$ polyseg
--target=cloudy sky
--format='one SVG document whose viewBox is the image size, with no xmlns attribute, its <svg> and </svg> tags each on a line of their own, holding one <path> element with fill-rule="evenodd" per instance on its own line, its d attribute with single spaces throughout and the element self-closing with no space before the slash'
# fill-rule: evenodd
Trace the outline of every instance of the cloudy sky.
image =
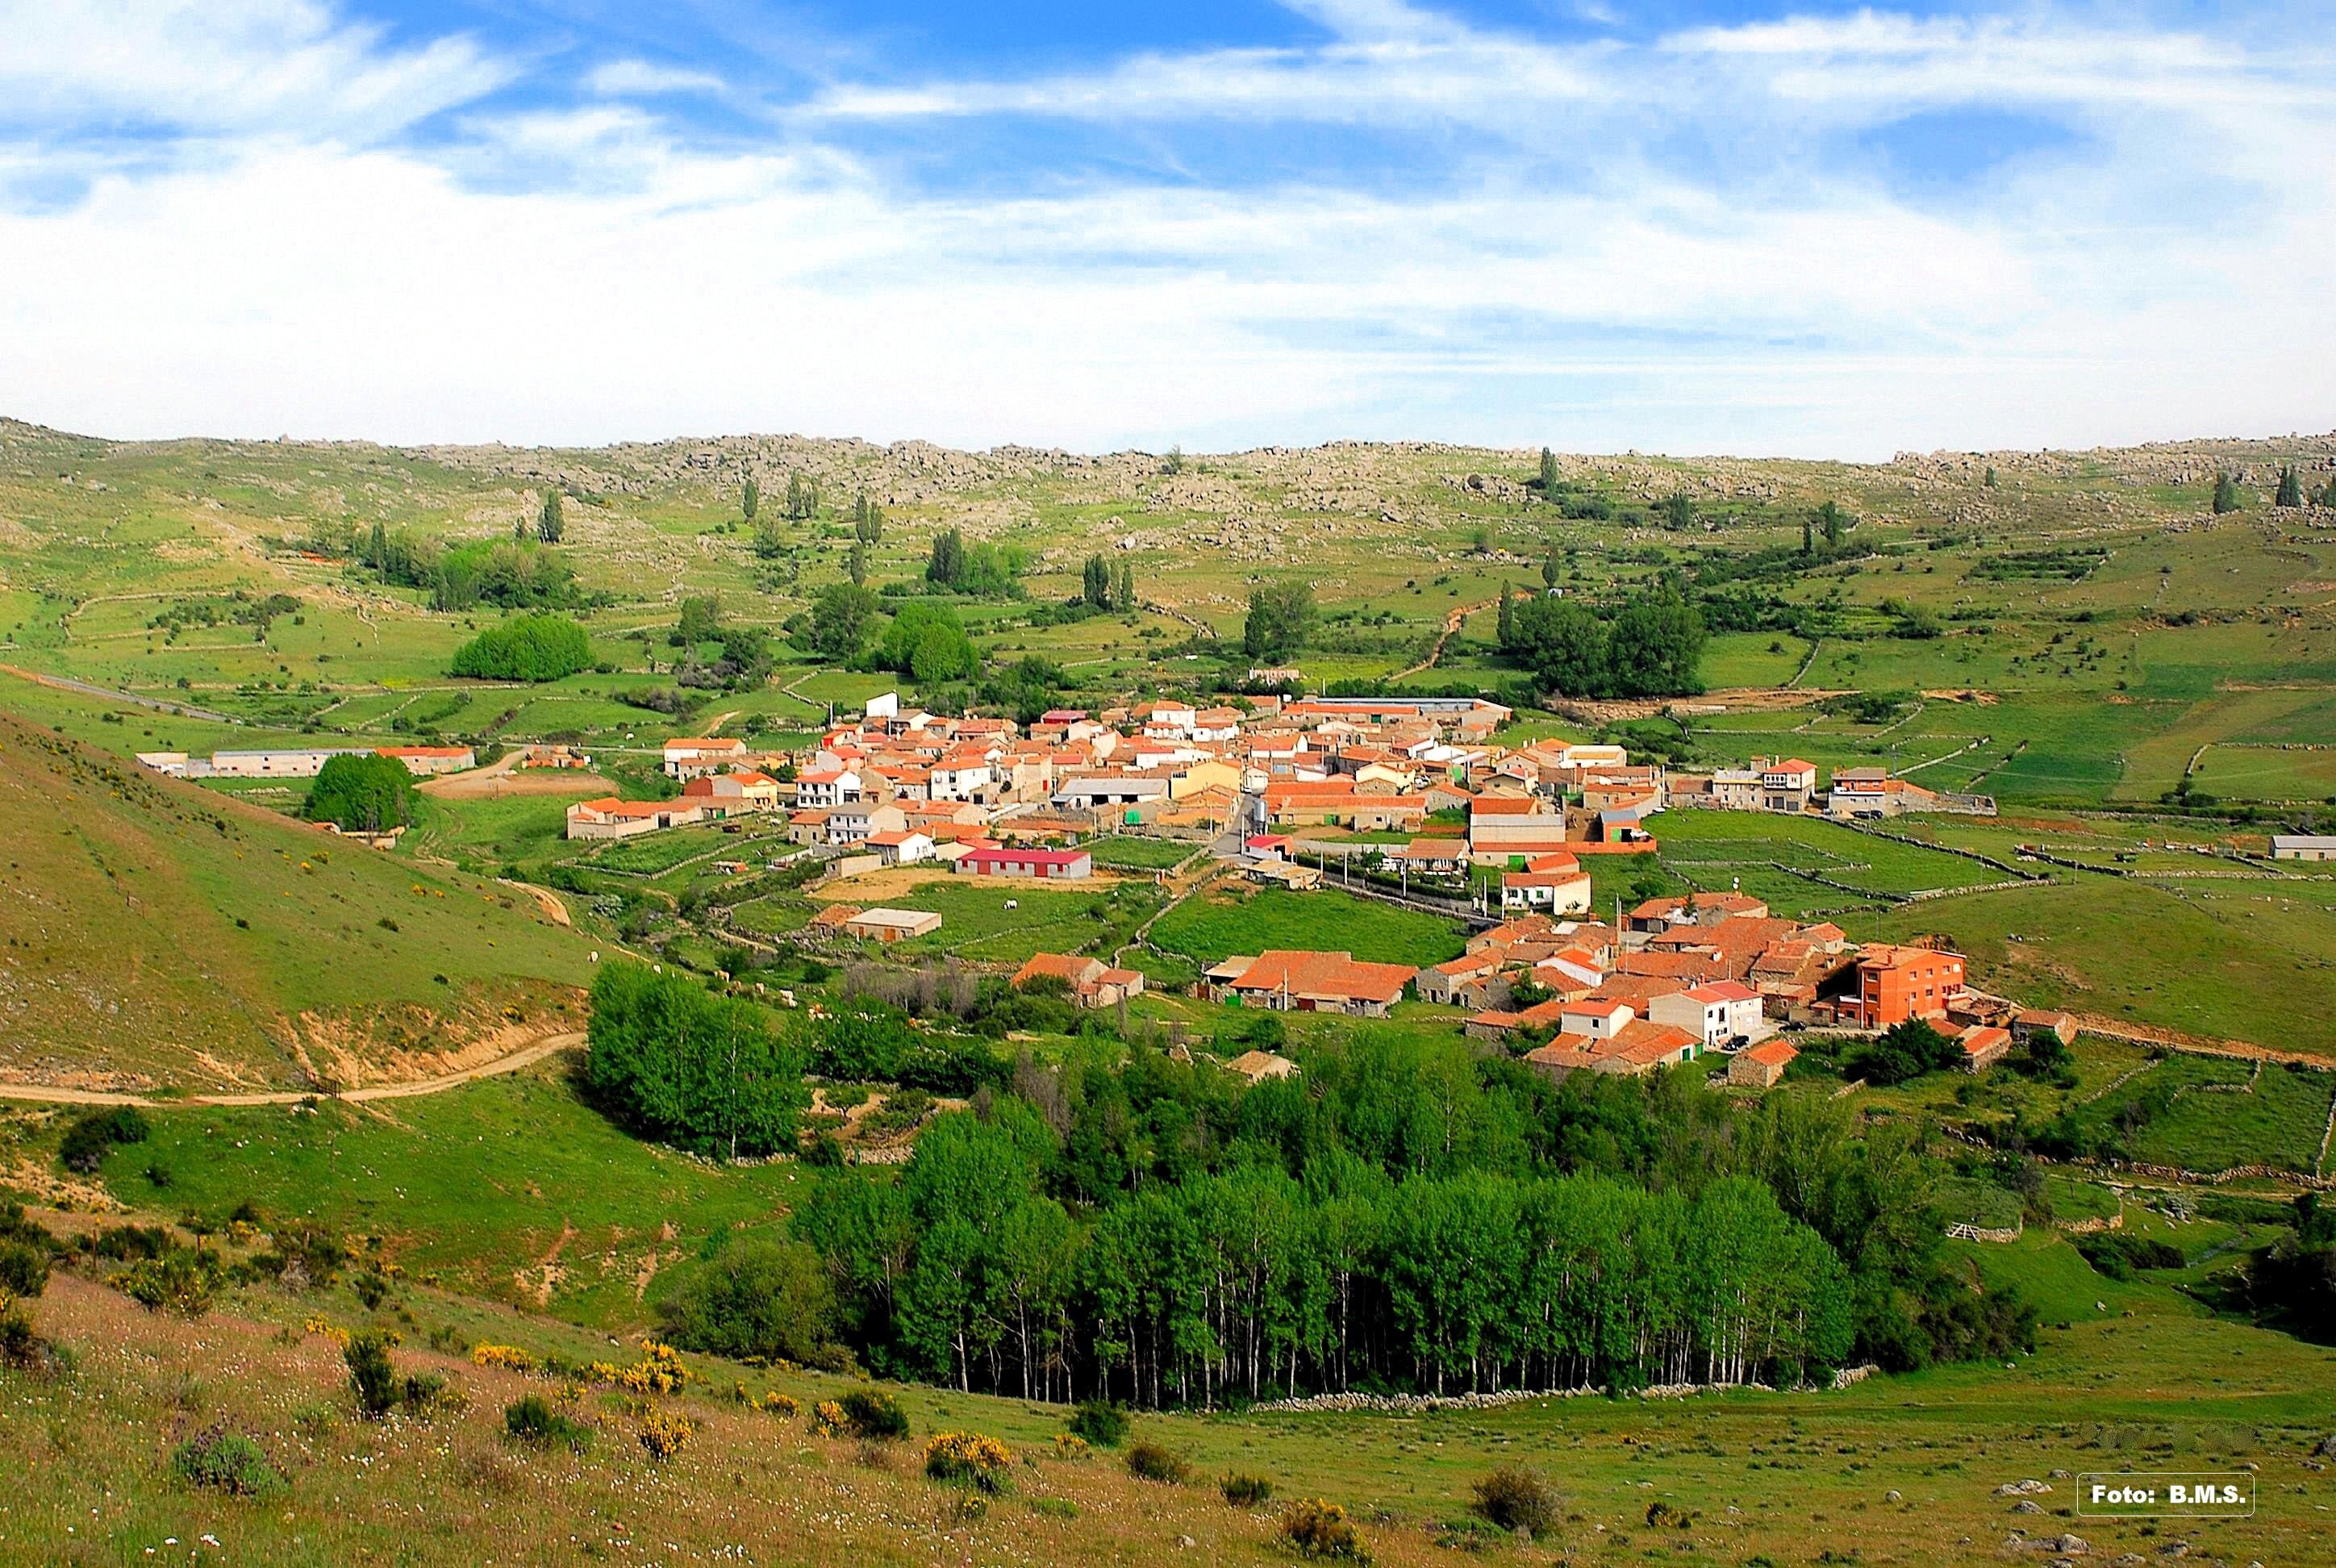
<svg viewBox="0 0 2336 1568">
<path fill-rule="evenodd" d="M 745 431 L 1162 450 L 1404 437 L 1611 450 L 1885 457 L 1898 448 L 2065 445 L 2336 427 L 2336 44 L 2323 4 L 1870 7 L 1622 0 L 1099 0 L 755 5 L 744 0 L 0 0 L 0 413 L 90 433 L 581 443 Z"/>
</svg>

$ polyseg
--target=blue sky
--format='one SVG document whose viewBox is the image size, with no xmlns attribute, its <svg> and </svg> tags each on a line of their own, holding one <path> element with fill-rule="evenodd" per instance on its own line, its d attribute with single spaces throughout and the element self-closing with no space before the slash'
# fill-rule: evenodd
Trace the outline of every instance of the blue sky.
<svg viewBox="0 0 2336 1568">
<path fill-rule="evenodd" d="M 2315 6 L 1637 5 L 1620 0 L 1320 0 L 849 5 L 530 0 L 0 0 L 0 412 L 102 434 L 202 433 L 579 443 L 742 431 L 1201 451 L 1354 437 L 1874 459 L 1905 448 L 2072 445 L 2336 425 L 2336 52 Z"/>
</svg>

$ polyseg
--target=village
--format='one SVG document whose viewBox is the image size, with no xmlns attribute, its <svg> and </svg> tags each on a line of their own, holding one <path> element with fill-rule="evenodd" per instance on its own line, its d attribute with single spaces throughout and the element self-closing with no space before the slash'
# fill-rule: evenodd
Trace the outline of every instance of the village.
<svg viewBox="0 0 2336 1568">
<path fill-rule="evenodd" d="M 1624 745 L 1548 737 L 1506 746 L 1491 738 L 1513 717 L 1505 706 L 1475 697 L 1243 697 L 1221 707 L 1163 699 L 1123 708 L 1049 711 L 1026 727 L 1007 718 L 934 715 L 885 694 L 804 748 L 758 752 L 741 737 L 685 736 L 664 741 L 661 771 L 679 790 L 667 800 L 581 799 L 565 808 L 569 840 L 619 840 L 702 823 L 783 823 L 790 860 L 814 860 L 828 894 L 813 930 L 886 945 L 933 934 L 939 913 L 846 901 L 853 878 L 900 867 L 1005 881 L 1087 881 L 1096 866 L 1082 842 L 1106 833 L 1160 834 L 1205 849 L 1223 872 L 1303 894 L 1329 884 L 1454 917 L 1472 928 L 1464 955 L 1424 968 L 1358 961 L 1347 951 L 1276 950 L 1231 957 L 1204 971 L 1198 994 L 1248 1008 L 1383 1018 L 1405 997 L 1463 1009 L 1468 1039 L 1506 1045 L 1553 1078 L 1579 1070 L 1638 1075 L 1707 1057 L 1724 1057 L 1731 1083 L 1759 1089 L 1776 1083 L 1797 1053 L 1787 1036 L 1804 1027 L 1872 1035 L 1919 1018 L 1952 1037 L 1973 1072 L 1991 1066 L 2027 1033 L 2076 1034 L 2065 1014 L 2026 1010 L 1968 987 L 1959 954 L 1856 940 L 1835 923 L 1796 923 L 1740 891 L 1706 891 L 1594 910 L 1588 859 L 1652 854 L 1660 845 L 1652 823 L 1666 809 L 1761 812 L 1856 823 L 1925 811 L 1991 815 L 1991 800 L 1936 793 L 1877 768 L 1841 769 L 1821 785 L 1815 765 L 1789 756 L 1698 774 L 1631 760 Z M 469 746 L 399 746 L 141 755 L 145 765 L 180 777 L 311 778 L 336 755 L 383 755 L 425 778 L 476 767 Z M 1013 975 L 1014 985 L 1063 982 L 1081 1007 L 1114 1005 L 1144 990 L 1143 975 L 1095 959 L 1042 952 Z M 511 761 L 523 769 L 589 767 L 569 747 L 533 746 Z M 1253 1051 L 1234 1065 L 1251 1077 L 1292 1070 L 1285 1058 Z"/>
<path fill-rule="evenodd" d="M 1358 961 L 1344 950 L 1271 950 L 1231 956 L 1205 969 L 1194 993 L 1245 1008 L 1382 1018 L 1406 997 L 1461 1010 L 1466 1037 L 1505 1046 L 1553 1078 L 1579 1070 L 1637 1075 L 1710 1056 L 1736 1085 L 1765 1089 L 1783 1077 L 1799 1028 L 1872 1035 L 1919 1018 L 1954 1039 L 1972 1072 L 1993 1066 L 2028 1032 L 2074 1037 L 2073 1021 L 1971 989 L 1957 953 L 1855 940 L 1837 924 L 1785 920 L 1741 891 L 1707 891 L 1594 908 L 1589 862 L 1655 853 L 1655 819 L 1665 810 L 1764 812 L 1860 823 L 1916 811 L 1992 813 L 1984 797 L 1945 796 L 1876 769 L 1844 769 L 1821 784 L 1815 765 L 1789 756 L 1701 775 L 1632 760 L 1622 745 L 1546 737 L 1505 746 L 1492 738 L 1513 716 L 1503 705 L 1468 696 L 1246 698 L 1221 707 L 1163 699 L 1121 709 L 1047 711 L 1036 723 L 926 713 L 887 693 L 803 748 L 758 752 L 741 738 L 686 735 L 664 742 L 661 765 L 680 792 L 667 800 L 581 799 L 566 810 L 570 839 L 617 840 L 699 823 L 782 823 L 788 860 L 815 859 L 824 898 L 813 931 L 887 945 L 932 935 L 941 914 L 852 900 L 855 882 L 903 868 L 972 880 L 1082 883 L 1097 875 L 1086 842 L 1105 833 L 1184 841 L 1219 873 L 1301 894 L 1329 885 L 1460 920 L 1470 929 L 1463 955 L 1425 967 Z M 1062 984 L 1081 1007 L 1116 1006 L 1144 990 L 1144 976 L 1102 958 L 1040 952 L 1012 975 L 1015 986 Z M 1251 1052 L 1231 1065 L 1252 1077 L 1295 1070 L 1273 1052 Z"/>
</svg>

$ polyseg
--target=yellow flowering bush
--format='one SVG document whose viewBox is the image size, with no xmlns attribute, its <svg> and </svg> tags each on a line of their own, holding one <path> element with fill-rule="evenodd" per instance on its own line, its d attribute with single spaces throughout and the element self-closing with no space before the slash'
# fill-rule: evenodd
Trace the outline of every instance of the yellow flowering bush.
<svg viewBox="0 0 2336 1568">
<path fill-rule="evenodd" d="M 345 1349 L 350 1341 L 351 1334 L 349 1329 L 333 1324 L 320 1315 L 311 1315 L 304 1320 L 303 1328 L 306 1334 L 326 1337 Z"/>
<path fill-rule="evenodd" d="M 792 1397 L 777 1391 L 773 1391 L 765 1394 L 756 1407 L 785 1418 L 792 1418 L 801 1412 L 801 1403 Z"/>
<path fill-rule="evenodd" d="M 1011 1453 L 1002 1442 L 983 1434 L 966 1432 L 941 1432 L 929 1440 L 922 1452 L 927 1476 L 946 1484 L 968 1486 L 991 1495 L 1010 1489 L 1009 1471 L 1013 1463 Z"/>
<path fill-rule="evenodd" d="M 536 1362 L 531 1355 L 521 1348 L 482 1341 L 473 1347 L 472 1356 L 474 1365 L 483 1368 L 491 1367 L 522 1372 L 532 1370 Z"/>
<path fill-rule="evenodd" d="M 1066 1433 L 1056 1435 L 1053 1440 L 1056 1458 L 1068 1461 L 1082 1461 L 1090 1454 L 1090 1446 L 1085 1439 L 1076 1435 Z"/>
<path fill-rule="evenodd" d="M 815 1404 L 813 1418 L 814 1427 L 819 1436 L 832 1437 L 839 1436 L 848 1426 L 847 1418 L 840 1404 L 832 1400 L 822 1400 Z"/>
<path fill-rule="evenodd" d="M 651 1340 L 643 1343 L 643 1359 L 633 1367 L 619 1367 L 603 1360 L 592 1360 L 585 1369 L 585 1380 L 592 1385 L 613 1387 L 641 1396 L 676 1392 L 696 1377 L 681 1361 L 677 1353 L 671 1346 Z"/>
<path fill-rule="evenodd" d="M 693 1424 L 686 1418 L 661 1409 L 652 1408 L 644 1415 L 638 1436 L 641 1445 L 653 1459 L 663 1461 L 677 1456 L 686 1446 L 694 1430 Z"/>
</svg>

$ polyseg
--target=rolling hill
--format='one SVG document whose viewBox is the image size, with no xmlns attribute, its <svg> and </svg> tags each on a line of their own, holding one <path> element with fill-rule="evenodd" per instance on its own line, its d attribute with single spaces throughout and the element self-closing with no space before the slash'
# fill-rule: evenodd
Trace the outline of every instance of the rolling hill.
<svg viewBox="0 0 2336 1568">
<path fill-rule="evenodd" d="M 335 839 L 273 813 L 169 779 L 0 713 L 0 820 L 7 823 L 0 897 L 0 1080 L 96 1087 L 297 1086 L 417 1076 L 494 1052 L 497 1037 L 551 1022 L 589 970 L 587 940 L 558 924 L 527 894 Z"/>
</svg>

